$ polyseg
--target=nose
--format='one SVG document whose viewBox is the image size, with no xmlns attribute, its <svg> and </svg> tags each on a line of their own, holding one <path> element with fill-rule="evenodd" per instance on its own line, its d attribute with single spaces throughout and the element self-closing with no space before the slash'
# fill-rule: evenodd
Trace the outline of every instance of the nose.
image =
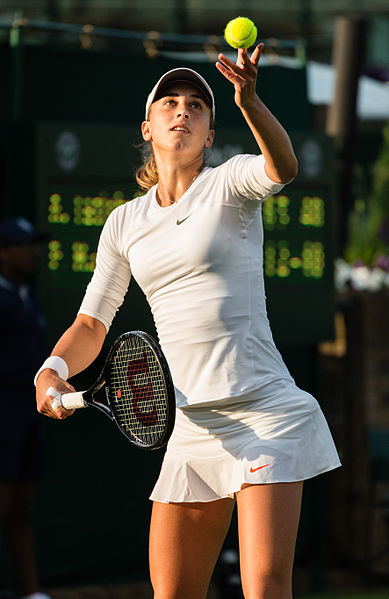
<svg viewBox="0 0 389 599">
<path fill-rule="evenodd" d="M 184 110 L 179 110 L 177 114 L 177 117 L 180 118 L 189 119 L 189 114 Z"/>
<path fill-rule="evenodd" d="M 186 120 L 190 118 L 189 112 L 185 104 L 183 103 L 177 107 L 177 118 L 182 118 L 186 119 Z"/>
</svg>

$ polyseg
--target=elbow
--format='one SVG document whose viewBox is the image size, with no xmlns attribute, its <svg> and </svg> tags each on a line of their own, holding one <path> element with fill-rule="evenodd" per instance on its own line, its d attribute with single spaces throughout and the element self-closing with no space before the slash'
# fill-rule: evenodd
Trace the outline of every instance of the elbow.
<svg viewBox="0 0 389 599">
<path fill-rule="evenodd" d="M 88 315 L 87 314 L 79 313 L 76 318 L 73 324 L 78 327 L 82 327 L 98 337 L 100 339 L 104 340 L 107 333 L 107 329 L 103 322 Z"/>
<path fill-rule="evenodd" d="M 297 176 L 298 172 L 298 161 L 296 157 L 294 155 L 293 159 L 293 163 L 291 169 L 291 178 L 293 179 Z"/>
<path fill-rule="evenodd" d="M 274 183 L 281 184 L 286 184 L 292 181 L 296 176 L 298 172 L 298 163 L 296 158 L 293 153 L 286 161 L 285 159 L 277 164 L 271 164 L 265 163 L 265 172 Z"/>
<path fill-rule="evenodd" d="M 295 156 L 291 157 L 291 158 L 282 170 L 280 174 L 280 183 L 286 184 L 293 180 L 297 175 L 298 173 L 298 162 Z"/>
</svg>

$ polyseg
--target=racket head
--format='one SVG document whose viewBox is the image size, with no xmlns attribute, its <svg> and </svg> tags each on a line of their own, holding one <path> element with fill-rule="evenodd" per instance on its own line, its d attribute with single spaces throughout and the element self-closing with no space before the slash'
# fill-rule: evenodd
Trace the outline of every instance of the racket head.
<svg viewBox="0 0 389 599">
<path fill-rule="evenodd" d="M 168 364 L 159 345 L 152 336 L 142 331 L 131 331 L 123 334 L 116 340 L 109 353 L 104 370 L 105 387 L 107 402 L 116 424 L 129 441 L 141 448 L 148 449 L 156 449 L 162 447 L 168 440 L 174 427 L 176 406 L 174 388 Z"/>
</svg>

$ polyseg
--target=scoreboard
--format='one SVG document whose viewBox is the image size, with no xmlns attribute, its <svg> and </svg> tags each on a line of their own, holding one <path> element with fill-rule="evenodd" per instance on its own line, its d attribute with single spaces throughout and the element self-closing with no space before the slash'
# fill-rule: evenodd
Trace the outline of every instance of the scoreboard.
<svg viewBox="0 0 389 599">
<path fill-rule="evenodd" d="M 62 123 L 41 123 L 36 129 L 36 189 L 37 223 L 40 229 L 49 233 L 49 241 L 40 259 L 39 284 L 54 341 L 57 336 L 74 318 L 86 286 L 94 269 L 98 239 L 105 220 L 115 207 L 131 199 L 137 192 L 134 175 L 140 160 L 139 144 L 141 140 L 138 126 Z M 333 282 L 333 192 L 332 188 L 333 154 L 331 141 L 327 137 L 308 134 L 291 135 L 299 163 L 299 174 L 293 182 L 263 203 L 262 210 L 264 233 L 264 269 L 269 316 L 276 342 L 283 345 L 310 344 L 332 337 L 334 301 Z M 216 140 L 208 161 L 209 166 L 215 166 L 235 154 L 247 152 L 257 153 L 256 144 L 247 128 L 216 128 Z M 126 301 L 115 320 L 114 335 L 131 328 L 153 330 L 153 322 L 143 294 L 132 280 Z"/>
<path fill-rule="evenodd" d="M 263 206 L 263 220 L 264 228 L 267 233 L 264 248 L 264 267 L 265 277 L 272 281 L 283 280 L 287 279 L 302 284 L 322 280 L 325 275 L 326 263 L 326 250 L 324 240 L 322 235 L 325 222 L 325 199 L 320 195 L 314 195 L 308 190 L 303 190 L 296 193 L 292 191 L 287 195 L 280 195 L 270 198 Z M 291 238 L 289 235 L 291 221 L 298 223 L 300 231 Z"/>
</svg>

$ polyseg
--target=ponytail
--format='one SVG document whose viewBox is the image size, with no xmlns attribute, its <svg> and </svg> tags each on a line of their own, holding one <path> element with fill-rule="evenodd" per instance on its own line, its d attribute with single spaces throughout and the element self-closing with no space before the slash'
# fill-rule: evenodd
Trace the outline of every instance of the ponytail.
<svg viewBox="0 0 389 599">
<path fill-rule="evenodd" d="M 146 142 L 142 147 L 143 159 L 143 163 L 137 170 L 135 174 L 136 180 L 141 190 L 146 192 L 150 190 L 153 186 L 157 184 L 159 179 L 157 167 L 154 156 L 151 144 L 150 142 Z"/>
</svg>

